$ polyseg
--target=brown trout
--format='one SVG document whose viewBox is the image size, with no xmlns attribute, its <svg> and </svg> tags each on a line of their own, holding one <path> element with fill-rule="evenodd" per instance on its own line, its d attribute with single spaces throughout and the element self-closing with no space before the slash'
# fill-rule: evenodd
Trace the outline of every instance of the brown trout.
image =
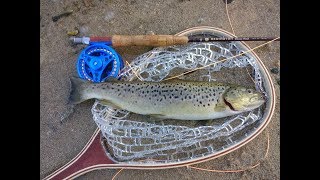
<svg viewBox="0 0 320 180">
<path fill-rule="evenodd" d="M 202 120 L 220 118 L 237 114 L 257 108 L 265 102 L 263 95 L 255 90 L 235 85 L 213 82 L 174 81 L 154 82 L 140 82 L 112 81 L 100 83 L 93 83 L 77 78 L 71 78 L 71 91 L 69 99 L 70 103 L 77 104 L 89 99 L 97 99 L 107 105 L 117 108 L 123 109 L 134 113 L 153 116 L 162 119 L 197 120 Z"/>
</svg>

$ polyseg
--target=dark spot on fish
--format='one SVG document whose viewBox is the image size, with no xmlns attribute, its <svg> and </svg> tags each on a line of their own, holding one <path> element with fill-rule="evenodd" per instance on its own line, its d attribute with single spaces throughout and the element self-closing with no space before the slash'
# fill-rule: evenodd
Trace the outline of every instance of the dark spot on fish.
<svg viewBox="0 0 320 180">
<path fill-rule="evenodd" d="M 164 99 L 166 99 L 166 95 L 164 95 Z"/>
<path fill-rule="evenodd" d="M 195 98 L 195 95 L 193 95 L 193 98 Z"/>
<path fill-rule="evenodd" d="M 134 93 L 134 91 L 132 91 L 130 92 Z"/>
<path fill-rule="evenodd" d="M 213 97 L 214 96 L 217 94 L 213 93 Z"/>
<path fill-rule="evenodd" d="M 201 104 L 202 104 L 202 101 L 198 102 Z"/>
<path fill-rule="evenodd" d="M 207 105 L 210 106 L 210 104 Z"/>
<path fill-rule="evenodd" d="M 169 96 L 169 99 L 173 98 L 171 97 L 173 96 Z"/>
<path fill-rule="evenodd" d="M 149 97 L 149 100 L 151 100 L 151 97 Z"/>
<path fill-rule="evenodd" d="M 205 107 L 205 105 L 202 106 Z"/>
<path fill-rule="evenodd" d="M 193 97 L 189 96 L 189 100 L 190 99 Z"/>
<path fill-rule="evenodd" d="M 159 101 L 161 102 L 163 100 L 162 97 Z"/>
<path fill-rule="evenodd" d="M 151 86 L 151 89 L 153 89 L 153 86 Z"/>
<path fill-rule="evenodd" d="M 117 95 L 120 96 L 122 94 L 120 93 Z"/>
<path fill-rule="evenodd" d="M 204 96 L 207 98 L 208 98 L 208 95 Z"/>
<path fill-rule="evenodd" d="M 112 90 L 115 88 L 111 87 Z"/>
<path fill-rule="evenodd" d="M 146 93 L 149 93 L 149 91 L 146 91 Z"/>
<path fill-rule="evenodd" d="M 182 91 L 181 90 L 180 95 L 182 95 Z"/>
<path fill-rule="evenodd" d="M 142 95 L 143 94 L 146 92 L 142 91 Z"/>
</svg>

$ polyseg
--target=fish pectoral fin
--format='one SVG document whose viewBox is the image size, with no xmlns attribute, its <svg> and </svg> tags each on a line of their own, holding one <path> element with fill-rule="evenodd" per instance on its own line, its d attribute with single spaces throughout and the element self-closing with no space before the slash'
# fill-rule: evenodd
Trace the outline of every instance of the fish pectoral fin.
<svg viewBox="0 0 320 180">
<path fill-rule="evenodd" d="M 104 105 L 112 107 L 118 109 L 122 109 L 122 108 L 118 106 L 107 100 L 99 100 L 100 103 Z"/>
</svg>

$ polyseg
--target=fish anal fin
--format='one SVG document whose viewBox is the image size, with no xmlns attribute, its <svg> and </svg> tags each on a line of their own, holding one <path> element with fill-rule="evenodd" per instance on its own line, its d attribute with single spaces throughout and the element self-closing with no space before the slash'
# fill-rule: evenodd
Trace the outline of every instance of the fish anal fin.
<svg viewBox="0 0 320 180">
<path fill-rule="evenodd" d="M 166 116 L 161 114 L 149 114 L 149 116 L 155 120 L 162 120 L 166 119 Z"/>
</svg>

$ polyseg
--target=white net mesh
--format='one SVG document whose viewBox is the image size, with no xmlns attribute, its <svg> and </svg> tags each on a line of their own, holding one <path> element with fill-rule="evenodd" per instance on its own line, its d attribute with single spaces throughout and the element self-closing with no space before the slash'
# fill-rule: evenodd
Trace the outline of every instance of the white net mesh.
<svg viewBox="0 0 320 180">
<path fill-rule="evenodd" d="M 138 163 L 142 164 L 169 163 L 174 163 L 214 154 L 234 145 L 244 139 L 256 130 L 261 124 L 265 106 L 250 112 L 243 113 L 235 116 L 207 121 L 156 120 L 153 120 L 148 117 L 109 107 L 96 101 L 92 108 L 92 112 L 94 120 L 100 129 L 104 137 L 104 147 L 109 158 L 118 163 Z M 217 62 L 215 65 L 210 66 L 190 74 L 179 77 L 183 79 L 203 80 L 212 81 L 219 80 L 255 86 L 256 89 L 262 92 L 267 96 L 264 90 L 263 83 L 259 68 L 254 57 L 247 54 L 236 57 L 223 62 L 218 62 L 223 59 L 231 57 L 247 50 L 243 46 L 239 46 L 239 42 L 229 42 L 219 43 L 211 42 L 209 43 L 193 43 L 182 46 L 174 46 L 162 48 L 156 48 L 136 58 L 129 66 L 125 67 L 120 75 L 122 81 L 130 81 L 139 79 L 143 81 L 160 81 L 166 78 L 194 68 L 201 67 Z M 252 74 L 248 75 L 248 69 L 250 70 Z"/>
</svg>

